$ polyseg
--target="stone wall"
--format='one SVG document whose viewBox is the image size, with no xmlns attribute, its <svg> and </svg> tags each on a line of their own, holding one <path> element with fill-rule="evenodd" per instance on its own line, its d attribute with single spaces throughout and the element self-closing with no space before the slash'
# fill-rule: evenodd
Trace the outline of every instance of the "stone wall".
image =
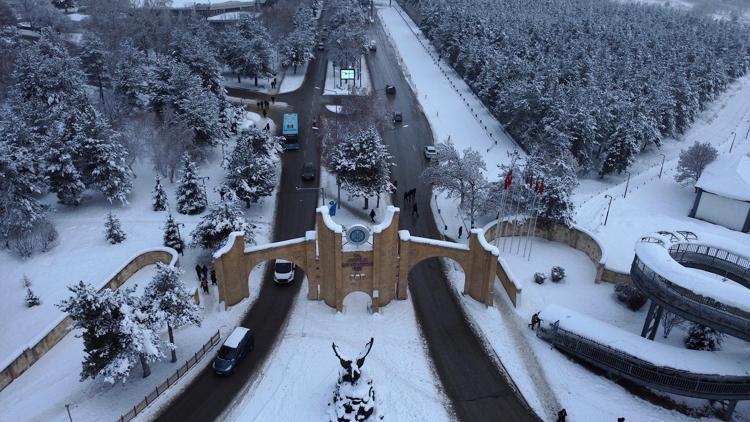
<svg viewBox="0 0 750 422">
<path fill-rule="evenodd" d="M 0 391 L 3 389 L 35 363 L 54 346 L 67 334 L 71 331 L 73 322 L 69 316 L 65 316 L 46 334 L 32 346 L 26 349 L 0 372 Z M 150 250 L 139 254 L 133 258 L 112 276 L 108 280 L 102 288 L 117 289 L 129 279 L 136 272 L 146 266 L 160 262 L 174 265 L 178 265 L 177 253 L 171 249 L 164 248 L 155 250 Z"/>
</svg>

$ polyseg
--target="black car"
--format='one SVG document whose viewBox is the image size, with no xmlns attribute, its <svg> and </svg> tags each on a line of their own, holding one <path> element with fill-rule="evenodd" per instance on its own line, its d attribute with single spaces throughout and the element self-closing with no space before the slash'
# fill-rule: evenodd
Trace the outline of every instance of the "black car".
<svg viewBox="0 0 750 422">
<path fill-rule="evenodd" d="M 393 119 L 394 123 L 399 123 L 403 122 L 403 118 L 402 113 L 397 111 L 393 113 Z"/>
<path fill-rule="evenodd" d="M 302 172 L 301 176 L 303 180 L 308 181 L 314 180 L 316 175 L 315 168 L 314 164 L 311 162 L 305 162 L 302 168 Z"/>
<path fill-rule="evenodd" d="M 395 86 L 391 85 L 386 85 L 385 92 L 389 95 L 394 95 L 396 94 L 396 90 Z"/>
<path fill-rule="evenodd" d="M 254 339 L 252 331 L 244 327 L 236 327 L 220 348 L 213 362 L 212 366 L 216 374 L 221 375 L 228 375 L 234 372 L 236 367 L 239 363 L 254 347 Z"/>
</svg>

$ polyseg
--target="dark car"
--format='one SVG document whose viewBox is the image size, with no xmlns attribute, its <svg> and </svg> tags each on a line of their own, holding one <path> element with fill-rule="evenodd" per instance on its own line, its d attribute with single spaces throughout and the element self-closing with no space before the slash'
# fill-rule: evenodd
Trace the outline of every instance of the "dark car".
<svg viewBox="0 0 750 422">
<path fill-rule="evenodd" d="M 302 168 L 302 172 L 301 176 L 303 180 L 308 181 L 314 180 L 316 175 L 315 168 L 314 164 L 311 162 L 305 162 Z"/>
<path fill-rule="evenodd" d="M 385 92 L 389 95 L 394 95 L 396 94 L 396 90 L 395 86 L 391 85 L 386 85 Z"/>
<path fill-rule="evenodd" d="M 254 347 L 254 339 L 252 331 L 244 327 L 237 327 L 223 343 L 214 359 L 212 366 L 216 374 L 221 375 L 228 375 L 234 372 L 236 367 L 239 363 Z"/>
<path fill-rule="evenodd" d="M 401 112 L 394 112 L 393 115 L 393 119 L 394 123 L 399 123 L 403 121 L 403 117 Z"/>
</svg>

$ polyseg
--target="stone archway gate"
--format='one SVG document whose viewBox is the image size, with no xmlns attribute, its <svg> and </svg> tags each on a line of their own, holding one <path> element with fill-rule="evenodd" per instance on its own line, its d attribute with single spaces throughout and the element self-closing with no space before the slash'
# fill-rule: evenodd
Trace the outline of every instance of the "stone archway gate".
<svg viewBox="0 0 750 422">
<path fill-rule="evenodd" d="M 306 273 L 308 280 L 308 300 L 322 300 L 330 306 L 342 311 L 344 296 L 355 291 L 367 293 L 372 299 L 372 309 L 376 311 L 394 299 L 406 299 L 409 270 L 415 265 L 426 258 L 439 257 L 451 258 L 460 264 L 465 274 L 464 293 L 489 306 L 493 304 L 493 289 L 496 273 L 498 250 L 487 242 L 482 228 L 471 231 L 468 245 L 413 236 L 406 230 L 398 230 L 399 208 L 389 206 L 382 223 L 372 227 L 368 244 L 356 247 L 347 243 L 343 228 L 329 216 L 327 206 L 316 209 L 316 230 L 306 232 L 305 237 L 250 247 L 246 246 L 242 232 L 232 232 L 225 246 L 214 254 L 214 265 L 219 283 L 219 296 L 226 306 L 234 305 L 249 296 L 249 273 L 258 263 L 275 259 L 282 259 L 293 262 Z"/>
</svg>

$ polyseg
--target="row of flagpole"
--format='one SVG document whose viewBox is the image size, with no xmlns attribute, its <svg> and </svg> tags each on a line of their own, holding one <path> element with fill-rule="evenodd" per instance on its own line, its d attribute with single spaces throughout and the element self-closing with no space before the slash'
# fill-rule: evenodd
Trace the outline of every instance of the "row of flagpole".
<svg viewBox="0 0 750 422">
<path fill-rule="evenodd" d="M 498 220 L 496 225 L 495 242 L 495 247 L 505 253 L 506 245 L 509 240 L 508 252 L 513 254 L 514 239 L 518 238 L 515 254 L 519 254 L 523 243 L 523 256 L 530 260 L 537 220 L 539 213 L 536 208 L 537 202 L 537 197 L 544 193 L 544 178 L 527 175 L 525 182 L 533 193 L 531 200 L 531 205 L 525 212 L 526 218 L 522 221 L 526 222 L 526 231 L 522 224 L 518 224 L 517 218 L 521 209 L 521 203 L 525 202 L 522 194 L 521 185 L 516 184 L 517 188 L 513 190 L 513 167 L 515 163 L 515 158 L 503 180 L 501 195 L 498 208 Z M 513 224 L 505 217 L 507 212 L 512 212 Z M 502 247 L 499 245 L 502 236 Z M 506 233 L 509 229 L 510 224 L 510 233 Z"/>
</svg>

